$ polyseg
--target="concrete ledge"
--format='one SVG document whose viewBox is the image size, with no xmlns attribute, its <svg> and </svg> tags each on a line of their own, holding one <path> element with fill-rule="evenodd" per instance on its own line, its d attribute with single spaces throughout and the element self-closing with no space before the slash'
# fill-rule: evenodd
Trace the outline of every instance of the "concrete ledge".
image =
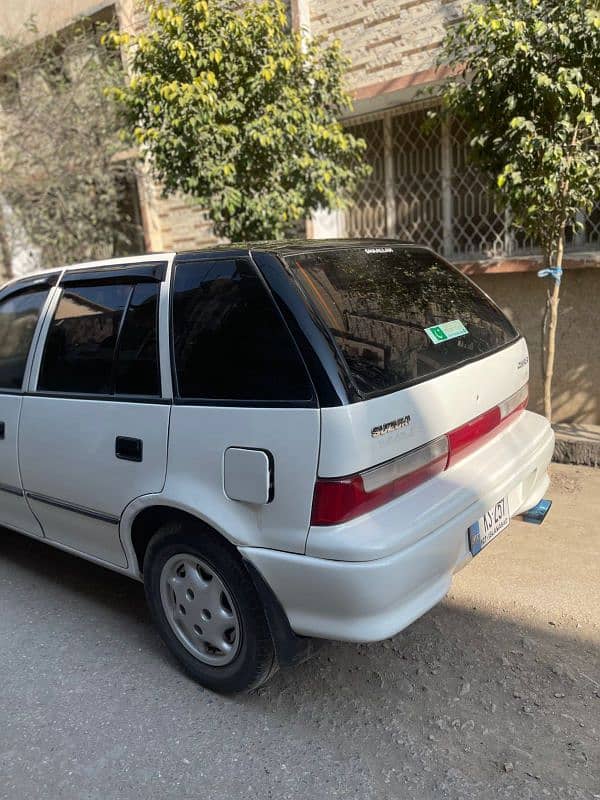
<svg viewBox="0 0 600 800">
<path fill-rule="evenodd" d="M 544 266 L 542 255 L 531 255 L 529 256 L 516 256 L 508 257 L 504 256 L 468 261 L 461 260 L 455 261 L 456 266 L 467 275 L 498 274 L 536 271 Z M 580 252 L 566 252 L 563 263 L 563 269 L 567 270 L 578 269 L 600 269 L 600 251 Z"/>
<path fill-rule="evenodd" d="M 567 424 L 563 423 L 554 425 L 556 441 L 553 460 L 557 462 L 583 465 L 596 467 L 600 466 L 600 425 Z"/>
</svg>

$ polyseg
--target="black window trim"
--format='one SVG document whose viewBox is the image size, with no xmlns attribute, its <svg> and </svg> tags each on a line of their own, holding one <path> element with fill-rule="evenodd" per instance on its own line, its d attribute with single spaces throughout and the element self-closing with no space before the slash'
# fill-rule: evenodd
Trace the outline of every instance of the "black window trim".
<svg viewBox="0 0 600 800">
<path fill-rule="evenodd" d="M 160 353 L 160 316 L 161 294 L 160 287 L 157 293 L 156 314 L 155 320 L 156 330 L 156 348 L 158 381 L 159 393 L 155 395 L 116 395 L 117 366 L 119 357 L 121 352 L 122 336 L 127 318 L 135 292 L 137 286 L 146 283 L 145 281 L 137 281 L 132 284 L 128 300 L 126 304 L 120 324 L 115 345 L 115 356 L 113 362 L 111 377 L 111 383 L 116 393 L 110 396 L 128 397 L 151 398 L 163 399 L 162 376 L 162 371 Z"/>
<path fill-rule="evenodd" d="M 16 283 L 12 283 L 0 290 L 0 303 L 17 297 L 32 290 L 36 290 L 47 286 L 48 292 L 40 308 L 40 312 L 34 329 L 25 364 L 24 372 L 20 388 L 4 388 L 0 386 L 0 395 L 17 396 L 24 396 L 26 386 L 30 378 L 30 368 L 38 346 L 43 324 L 45 320 L 51 295 L 51 291 L 56 284 L 60 276 L 60 270 L 52 273 L 27 278 Z"/>
<path fill-rule="evenodd" d="M 171 378 L 173 393 L 172 405 L 181 406 L 269 408 L 319 408 L 318 400 L 312 377 L 295 339 L 260 269 L 249 251 L 238 252 L 225 251 L 187 254 L 176 255 L 172 266 L 169 293 L 169 347 Z M 215 262 L 236 260 L 243 259 L 249 263 L 257 276 L 290 338 L 302 364 L 312 392 L 312 397 L 307 400 L 245 400 L 221 398 L 184 398 L 180 396 L 175 358 L 174 313 L 175 281 L 178 267 L 183 264 L 198 263 L 205 261 Z"/>
<path fill-rule="evenodd" d="M 167 270 L 167 262 L 162 260 L 154 262 L 136 262 L 132 260 L 130 264 L 108 265 L 95 268 L 85 267 L 65 270 L 60 280 L 59 287 L 67 286 L 103 284 L 108 281 L 112 283 L 161 283 L 165 281 Z"/>
<path fill-rule="evenodd" d="M 120 355 L 121 340 L 126 320 L 126 317 L 130 309 L 133 295 L 137 284 L 132 284 L 130 288 L 127 300 L 125 304 L 119 325 L 115 342 L 113 360 L 111 370 L 110 385 L 113 391 L 114 396 L 116 392 L 117 363 Z M 158 350 L 158 330 L 159 314 L 158 310 L 159 306 L 160 296 L 158 294 L 157 301 L 156 317 L 155 321 L 157 334 L 157 352 Z M 158 382 L 161 389 L 160 393 L 162 396 L 162 386 L 160 372 L 160 359 L 158 359 Z"/>
<path fill-rule="evenodd" d="M 332 363 L 338 353 L 331 345 L 331 333 L 318 316 L 304 300 L 287 265 L 279 255 L 273 252 L 253 251 L 252 256 L 292 334 L 307 367 L 317 396 L 317 405 L 321 408 L 342 406 L 349 403 L 347 385 L 343 377 L 345 366 L 337 362 Z"/>
<path fill-rule="evenodd" d="M 49 289 L 55 286 L 60 275 L 60 271 L 51 274 L 32 277 L 20 280 L 18 283 L 11 283 L 0 289 L 0 302 L 10 299 L 33 289 L 37 289 L 45 286 Z"/>
<path fill-rule="evenodd" d="M 57 392 L 46 390 L 41 391 L 31 390 L 16 393 L 29 397 L 41 397 L 59 399 L 69 399 L 95 401 L 103 401 L 131 403 L 139 403 L 163 405 L 172 405 L 172 400 L 163 396 L 135 395 L 115 395 L 66 392 Z"/>
<path fill-rule="evenodd" d="M 24 396 L 95 401 L 135 403 L 165 405 L 172 405 L 173 401 L 163 395 L 161 362 L 160 355 L 160 314 L 161 292 L 157 292 L 156 328 L 157 332 L 158 370 L 159 395 L 132 395 L 97 393 L 68 392 L 45 390 L 38 390 L 41 371 L 46 344 L 54 316 L 64 295 L 65 287 L 61 278 L 58 288 L 60 292 L 54 306 L 43 341 L 38 341 L 37 346 L 41 347 L 36 385 L 31 391 L 13 392 Z M 131 289 L 123 311 L 115 344 L 111 381 L 114 381 L 116 362 L 126 315 L 129 309 L 135 288 L 140 283 L 151 282 L 155 283 L 162 282 L 166 273 L 167 262 L 160 262 L 164 267 L 164 273 L 161 281 L 132 278 L 132 271 L 127 271 L 128 281 L 113 281 L 108 269 L 102 280 L 94 279 L 90 281 L 76 282 L 69 284 L 72 288 L 78 285 L 103 285 L 117 283 L 131 283 Z"/>
</svg>

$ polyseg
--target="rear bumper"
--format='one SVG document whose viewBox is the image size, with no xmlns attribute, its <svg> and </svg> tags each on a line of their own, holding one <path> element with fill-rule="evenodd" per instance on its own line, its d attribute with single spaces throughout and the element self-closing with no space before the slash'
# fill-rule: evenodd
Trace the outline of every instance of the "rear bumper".
<svg viewBox="0 0 600 800">
<path fill-rule="evenodd" d="M 306 555 L 249 547 L 240 548 L 245 558 L 253 563 L 279 600 L 294 631 L 302 635 L 353 641 L 377 641 L 394 635 L 439 602 L 449 590 L 453 573 L 471 560 L 467 536 L 467 528 L 504 495 L 508 495 L 511 517 L 535 505 L 548 488 L 547 468 L 552 456 L 554 441 L 553 432 L 546 420 L 527 411 L 500 435 L 452 469 L 381 509 L 343 526 L 310 529 Z"/>
</svg>

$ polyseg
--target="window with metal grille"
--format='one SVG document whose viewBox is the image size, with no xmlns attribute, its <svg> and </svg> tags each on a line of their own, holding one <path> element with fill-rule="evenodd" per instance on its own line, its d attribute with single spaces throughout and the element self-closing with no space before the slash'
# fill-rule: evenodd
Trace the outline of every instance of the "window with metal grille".
<svg viewBox="0 0 600 800">
<path fill-rule="evenodd" d="M 364 158 L 373 170 L 357 192 L 353 204 L 345 213 L 346 234 L 353 238 L 388 236 L 424 244 L 455 260 L 480 259 L 503 256 L 532 254 L 539 252 L 532 240 L 511 223 L 509 211 L 497 209 L 486 178 L 468 158 L 469 143 L 465 127 L 457 120 L 444 124 L 427 124 L 427 111 L 432 102 L 413 104 L 347 123 L 352 133 L 365 139 L 368 146 Z M 600 203 L 589 213 L 579 215 L 584 228 L 579 232 L 567 231 L 567 249 L 574 251 L 600 248 Z"/>
</svg>

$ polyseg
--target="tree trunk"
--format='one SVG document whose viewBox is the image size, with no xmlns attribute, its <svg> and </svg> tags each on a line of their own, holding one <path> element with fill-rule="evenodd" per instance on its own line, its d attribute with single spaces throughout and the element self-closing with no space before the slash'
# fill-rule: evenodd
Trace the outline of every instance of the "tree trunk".
<svg viewBox="0 0 600 800">
<path fill-rule="evenodd" d="M 12 254 L 6 226 L 6 220 L 0 199 L 0 265 L 1 269 L 0 276 L 0 283 L 7 281 L 14 277 L 13 273 Z"/>
<path fill-rule="evenodd" d="M 558 311 L 559 303 L 560 281 L 554 280 L 554 284 L 552 289 L 549 293 L 549 314 L 550 314 L 547 338 L 547 342 L 546 357 L 544 375 L 544 413 L 548 420 L 552 423 L 552 382 L 553 378 L 556 348 L 556 336 L 558 321 Z M 555 256 L 554 262 L 549 265 L 556 267 L 562 267 L 564 248 L 564 228 L 554 251 Z"/>
</svg>

